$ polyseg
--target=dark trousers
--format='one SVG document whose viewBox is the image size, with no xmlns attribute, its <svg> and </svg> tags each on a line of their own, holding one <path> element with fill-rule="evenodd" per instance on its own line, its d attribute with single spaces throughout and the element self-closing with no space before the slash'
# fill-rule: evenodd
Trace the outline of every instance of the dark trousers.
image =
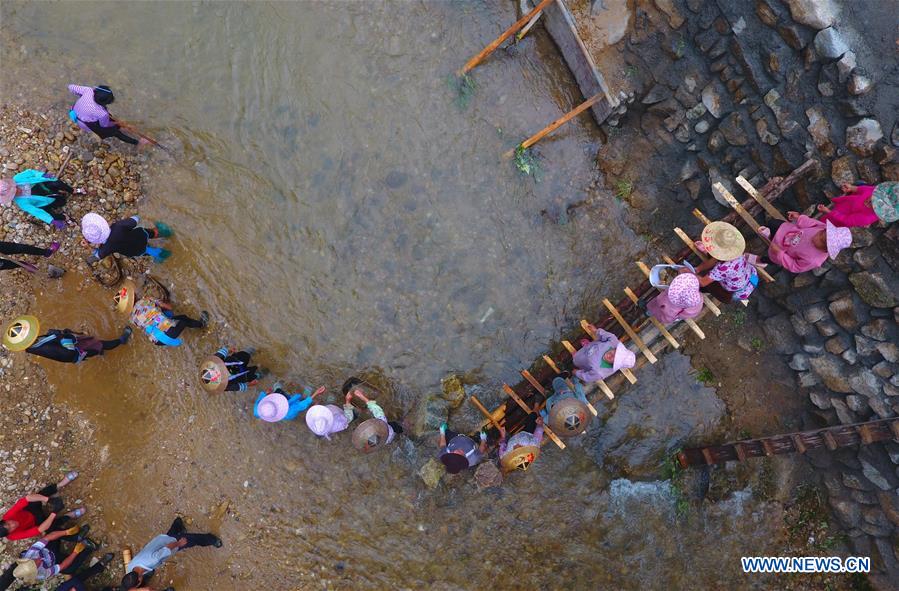
<svg viewBox="0 0 899 591">
<path fill-rule="evenodd" d="M 77 573 L 69 580 L 63 583 L 56 591 L 86 591 L 85 582 L 88 579 L 105 571 L 105 566 L 99 562 L 94 565 L 83 570 Z"/>
<path fill-rule="evenodd" d="M 182 549 L 198 546 L 211 546 L 216 544 L 219 540 L 217 536 L 209 533 L 197 534 L 199 533 L 186 533 L 185 530 L 186 529 L 182 519 L 178 517 L 173 522 L 166 535 L 178 539 L 183 538 L 187 540 L 187 544 Z"/>
<path fill-rule="evenodd" d="M 50 257 L 52 251 L 30 245 L 21 244 L 12 242 L 6 242 L 0 241 L 0 254 L 8 255 L 21 254 Z M 20 268 L 20 265 L 13 261 L 0 258 L 0 270 L 7 270 Z"/>
<path fill-rule="evenodd" d="M 60 342 L 59 338 L 37 347 L 29 347 L 26 352 L 60 362 L 67 363 L 77 363 L 79 359 L 79 352 L 64 347 Z M 100 350 L 88 350 L 85 358 L 89 358 L 102 354 L 102 352 L 114 349 L 122 344 L 118 338 L 114 340 L 108 340 L 98 341 L 101 346 Z M 68 334 L 67 338 L 75 338 Z"/>
<path fill-rule="evenodd" d="M 170 318 L 175 321 L 174 325 L 164 332 L 166 335 L 172 338 L 178 338 L 183 331 L 187 328 L 201 328 L 204 326 L 202 322 L 191 318 L 185 315 L 178 315 Z M 155 342 L 156 346 L 165 346 L 163 343 Z"/>
<path fill-rule="evenodd" d="M 101 126 L 98 122 L 84 122 L 87 127 L 102 139 L 114 137 L 126 143 L 134 145 L 138 145 L 138 140 L 129 136 L 122 132 L 120 127 L 116 126 L 106 127 Z"/>
<path fill-rule="evenodd" d="M 228 356 L 223 360 L 227 363 L 241 363 L 237 366 L 229 366 L 229 373 L 235 374 L 242 373 L 240 376 L 229 378 L 229 382 L 225 391 L 238 391 L 240 388 L 240 384 L 250 382 L 257 378 L 258 367 L 249 365 L 251 359 L 251 355 L 245 351 L 240 351 Z"/>
<path fill-rule="evenodd" d="M 27 505 L 25 509 L 34 516 L 35 520 L 38 524 L 42 523 L 48 515 L 50 511 L 58 513 L 47 532 L 63 530 L 67 528 L 71 518 L 62 514 L 63 506 L 61 499 L 55 496 L 58 491 L 57 484 L 49 484 L 36 493 L 50 498 L 49 505 L 49 509 L 39 502 L 32 502 Z"/>
<path fill-rule="evenodd" d="M 54 181 L 46 181 L 34 184 L 31 187 L 31 191 L 32 195 L 46 196 L 50 196 L 54 195 L 58 196 L 62 193 L 72 194 L 73 188 L 63 181 L 57 179 Z"/>
</svg>

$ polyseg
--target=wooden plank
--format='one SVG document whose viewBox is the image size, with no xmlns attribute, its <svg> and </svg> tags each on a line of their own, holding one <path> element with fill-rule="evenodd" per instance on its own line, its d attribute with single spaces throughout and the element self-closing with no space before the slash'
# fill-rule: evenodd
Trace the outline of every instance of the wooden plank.
<svg viewBox="0 0 899 591">
<path fill-rule="evenodd" d="M 533 387 L 541 394 L 545 396 L 546 394 L 546 389 L 532 376 L 528 370 L 522 370 L 520 373 L 530 384 Z"/>
<path fill-rule="evenodd" d="M 783 214 L 770 203 L 766 198 L 762 197 L 759 193 L 748 180 L 741 176 L 737 176 L 736 181 L 771 217 L 783 221 L 787 221 Z"/>
<path fill-rule="evenodd" d="M 604 93 L 597 93 L 563 115 L 550 123 L 536 133 L 530 136 L 515 147 L 503 154 L 504 158 L 508 159 L 512 158 L 519 149 L 524 150 L 528 149 L 545 137 L 605 97 Z"/>
<path fill-rule="evenodd" d="M 565 4 L 564 0 L 559 0 L 546 8 L 543 13 L 543 23 L 546 30 L 552 38 L 573 75 L 584 97 L 588 97 L 601 92 L 605 93 L 604 99 L 593 105 L 591 112 L 598 125 L 601 125 L 618 105 L 618 101 L 611 93 L 604 79 L 579 34 L 575 20 Z"/>
<path fill-rule="evenodd" d="M 500 425 L 499 421 L 494 418 L 493 414 L 488 411 L 474 394 L 469 397 L 470 400 L 482 414 L 484 414 L 488 421 L 493 424 L 495 428 L 499 429 Z"/>
<path fill-rule="evenodd" d="M 713 458 L 708 448 L 702 448 L 702 454 L 705 460 L 706 464 L 711 465 L 715 463 Z"/>
<path fill-rule="evenodd" d="M 691 251 L 695 255 L 701 260 L 704 261 L 708 258 L 706 254 L 699 251 L 696 246 L 693 240 L 679 227 L 675 227 L 673 230 L 674 232 L 684 243 Z"/>
<path fill-rule="evenodd" d="M 822 435 L 825 441 L 827 448 L 832 451 L 836 450 L 839 446 L 835 439 L 833 435 L 829 430 L 824 430 L 826 431 L 822 431 Z"/>
<path fill-rule="evenodd" d="M 622 327 L 641 351 L 648 361 L 653 364 L 657 362 L 655 355 L 648 349 L 643 341 L 630 325 L 626 321 L 614 305 L 607 299 L 607 298 L 603 298 L 603 303 L 616 320 Z"/>
<path fill-rule="evenodd" d="M 503 384 L 503 389 L 508 396 L 511 398 L 517 403 L 521 409 L 530 414 L 536 411 L 528 407 L 513 389 L 507 384 Z M 548 435 L 553 442 L 561 449 L 565 449 L 566 448 L 565 444 L 561 441 L 549 427 L 550 426 L 544 424 L 544 433 Z"/>
<path fill-rule="evenodd" d="M 791 440 L 795 448 L 800 454 L 804 454 L 807 450 L 806 446 L 802 439 L 802 436 L 798 434 L 791 435 Z"/>
<path fill-rule="evenodd" d="M 674 349 L 678 349 L 680 346 L 678 342 L 670 333 L 664 325 L 657 319 L 647 314 L 646 314 L 655 327 L 656 327 L 666 340 Z M 629 299 L 636 305 L 639 301 L 636 295 L 629 287 L 625 287 L 624 290 Z"/>
<path fill-rule="evenodd" d="M 582 328 L 588 335 L 591 339 L 595 340 L 597 333 L 592 327 L 586 319 L 582 319 L 580 323 Z"/>
<path fill-rule="evenodd" d="M 547 364 L 556 374 L 560 374 L 561 372 L 557 365 L 555 363 L 549 356 L 545 355 L 542 356 L 543 359 Z"/>
<path fill-rule="evenodd" d="M 722 197 L 753 230 L 758 234 L 760 226 L 752 216 L 720 182 L 715 182 L 713 188 L 719 192 Z M 771 240 L 762 237 L 769 245 Z"/>
<path fill-rule="evenodd" d="M 773 455 L 775 452 L 773 447 L 768 437 L 760 440 L 762 446 L 765 454 L 767 456 Z"/>
<path fill-rule="evenodd" d="M 892 431 L 895 440 L 899 441 L 899 420 L 894 420 L 889 423 L 890 430 Z"/>
<path fill-rule="evenodd" d="M 562 343 L 563 345 L 568 351 L 572 356 L 576 353 L 576 350 L 570 342 L 566 340 L 563 340 Z"/>
<path fill-rule="evenodd" d="M 526 25 L 532 18 L 546 8 L 553 0 L 542 0 L 539 4 L 508 28 L 498 37 L 467 62 L 456 74 L 462 76 L 474 68 L 491 54 L 505 41 Z"/>
<path fill-rule="evenodd" d="M 746 461 L 746 455 L 743 444 L 738 442 L 733 445 L 739 461 Z"/>
<path fill-rule="evenodd" d="M 862 441 L 866 445 L 870 445 L 875 440 L 870 431 L 870 425 L 861 425 L 856 428 Z"/>
<path fill-rule="evenodd" d="M 705 225 L 711 224 L 711 220 L 701 212 L 698 208 L 694 208 L 692 213 L 699 221 Z"/>
</svg>

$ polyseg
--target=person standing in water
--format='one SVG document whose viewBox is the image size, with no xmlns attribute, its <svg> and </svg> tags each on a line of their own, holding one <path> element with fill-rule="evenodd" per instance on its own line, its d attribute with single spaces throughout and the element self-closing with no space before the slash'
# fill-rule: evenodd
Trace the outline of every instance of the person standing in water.
<svg viewBox="0 0 899 591">
<path fill-rule="evenodd" d="M 150 246 L 149 241 L 153 239 L 170 237 L 173 233 L 167 224 L 157 221 L 154 228 L 146 228 L 138 226 L 140 220 L 138 216 L 134 216 L 115 222 L 111 226 L 103 217 L 98 214 L 91 212 L 82 217 L 81 224 L 83 237 L 90 244 L 97 247 L 92 256 L 99 260 L 116 253 L 127 257 L 150 256 L 159 264 L 171 256 L 171 252 L 166 249 Z"/>
<path fill-rule="evenodd" d="M 104 85 L 92 87 L 69 84 L 68 88 L 69 92 L 79 96 L 69 113 L 70 119 L 85 131 L 93 132 L 102 139 L 114 137 L 126 143 L 134 145 L 144 145 L 149 142 L 142 138 L 136 139 L 123 133 L 120 126 L 110 115 L 106 106 L 113 103 L 115 99 L 113 92 L 109 87 Z"/>
</svg>

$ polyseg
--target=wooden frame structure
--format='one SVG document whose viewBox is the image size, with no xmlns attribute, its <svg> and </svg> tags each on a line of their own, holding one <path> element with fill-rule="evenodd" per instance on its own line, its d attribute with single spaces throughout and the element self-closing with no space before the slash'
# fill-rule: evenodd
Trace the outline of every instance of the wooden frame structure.
<svg viewBox="0 0 899 591">
<path fill-rule="evenodd" d="M 657 291 L 648 281 L 649 267 L 641 261 L 636 261 L 646 279 L 635 288 L 625 287 L 626 298 L 616 304 L 604 297 L 603 304 L 609 312 L 593 323 L 581 320 L 581 330 L 592 338 L 592 326 L 614 333 L 622 343 L 634 342 L 641 354 L 634 368 L 616 373 L 608 379 L 587 385 L 588 399 L 599 391 L 609 400 L 615 400 L 614 388 L 626 382 L 636 383 L 634 372 L 648 362 L 655 363 L 658 355 L 668 347 L 678 348 L 678 339 L 689 330 L 701 339 L 706 337 L 694 319 L 680 322 L 670 327 L 661 326 L 648 317 L 639 305 L 640 300 L 654 297 Z M 509 397 L 491 412 L 472 395 L 471 401 L 486 418 L 479 428 L 495 430 L 502 424 L 509 436 L 520 430 L 529 414 L 543 408 L 552 379 L 571 368 L 573 355 L 577 350 L 569 340 L 562 339 L 555 355 L 545 354 L 529 369 L 521 371 L 523 380 L 514 386 L 503 384 L 502 390 Z M 776 208 L 771 204 L 804 175 L 815 168 L 817 163 L 813 160 L 808 160 L 784 178 L 774 176 L 762 189 L 749 191 L 751 198 L 738 205 L 749 215 Z M 663 254 L 664 260 L 670 264 L 677 260 L 685 260 L 692 255 L 700 259 L 704 258 L 687 234 L 678 227 L 673 231 L 686 244 L 673 259 Z M 718 303 L 706 296 L 704 308 L 698 319 L 708 312 L 716 316 L 720 314 Z M 721 220 L 739 225 L 749 225 L 736 209 Z M 555 434 L 544 428 L 550 438 L 563 450 L 566 446 Z M 591 413 L 599 415 L 594 406 L 598 397 L 594 395 L 590 405 Z M 704 215 L 696 210 L 704 224 L 709 221 Z M 768 203 L 769 207 L 762 206 L 761 201 Z M 493 441 L 498 433 L 491 433 Z"/>
</svg>

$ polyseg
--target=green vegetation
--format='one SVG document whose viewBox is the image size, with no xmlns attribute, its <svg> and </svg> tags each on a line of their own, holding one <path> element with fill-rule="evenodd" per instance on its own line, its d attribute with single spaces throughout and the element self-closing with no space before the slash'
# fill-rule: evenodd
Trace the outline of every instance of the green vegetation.
<svg viewBox="0 0 899 591">
<path fill-rule="evenodd" d="M 805 544 L 816 550 L 830 550 L 839 544 L 843 544 L 847 541 L 844 533 L 832 531 L 829 521 L 829 513 L 824 496 L 818 488 L 809 484 L 802 484 L 797 489 L 795 501 L 784 517 L 785 526 L 793 541 L 798 544 Z"/>
<path fill-rule="evenodd" d="M 635 77 L 638 73 L 639 72 L 638 68 L 634 65 L 630 65 L 626 67 L 625 71 L 625 75 L 626 77 L 631 78 Z"/>
<path fill-rule="evenodd" d="M 539 167 L 537 159 L 533 154 L 533 153 L 519 145 L 515 151 L 514 162 L 517 169 L 521 172 L 527 175 L 532 175 L 536 178 L 539 172 Z"/>
<path fill-rule="evenodd" d="M 702 368 L 696 372 L 695 376 L 698 381 L 707 386 L 713 383 L 715 379 L 714 375 L 709 368 Z"/>
<path fill-rule="evenodd" d="M 745 325 L 746 319 L 746 310 L 741 308 L 734 311 L 731 319 L 734 326 L 739 328 Z"/>
<path fill-rule="evenodd" d="M 679 58 L 683 57 L 685 48 L 686 48 L 686 43 L 685 39 L 681 36 L 677 40 L 674 47 L 676 55 Z"/>
<path fill-rule="evenodd" d="M 763 340 L 757 337 L 752 337 L 750 340 L 750 345 L 754 351 L 759 352 L 765 348 L 765 344 Z"/>
<path fill-rule="evenodd" d="M 455 90 L 456 94 L 454 102 L 460 110 L 466 109 L 474 95 L 477 87 L 474 78 L 468 74 L 463 74 L 462 76 L 450 75 L 448 82 L 451 87 Z"/>
<path fill-rule="evenodd" d="M 684 518 L 688 514 L 690 506 L 689 498 L 685 490 L 684 471 L 676 459 L 677 454 L 682 450 L 677 449 L 666 455 L 663 461 L 662 468 L 663 478 L 670 481 L 672 490 L 674 495 L 674 505 L 675 513 L 678 518 Z"/>
<path fill-rule="evenodd" d="M 621 200 L 627 200 L 632 193 L 634 186 L 632 182 L 628 179 L 620 179 L 614 182 L 614 193 L 615 197 Z"/>
</svg>

